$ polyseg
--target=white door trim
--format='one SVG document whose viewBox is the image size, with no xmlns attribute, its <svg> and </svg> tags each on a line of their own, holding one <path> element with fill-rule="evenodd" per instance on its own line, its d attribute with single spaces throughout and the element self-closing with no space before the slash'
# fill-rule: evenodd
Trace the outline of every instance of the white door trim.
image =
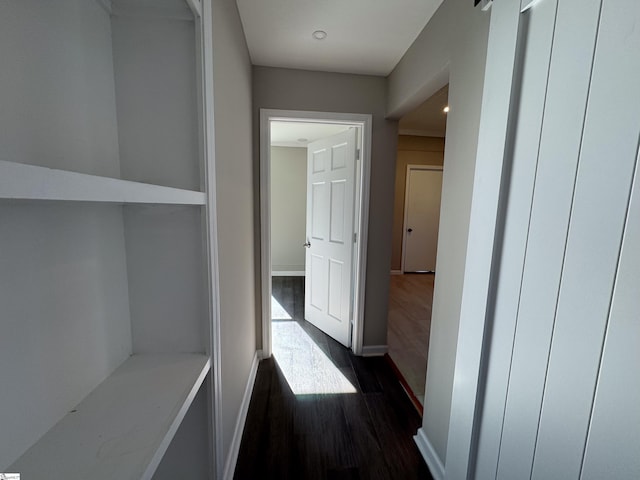
<svg viewBox="0 0 640 480">
<path fill-rule="evenodd" d="M 355 261 L 356 269 L 354 283 L 352 343 L 352 351 L 357 355 L 363 354 L 364 310 L 369 209 L 372 121 L 372 116 L 367 114 L 359 114 L 266 109 L 260 109 L 260 208 L 261 240 L 261 283 L 262 305 L 262 350 L 265 358 L 270 357 L 272 352 L 271 335 L 271 251 L 270 158 L 270 120 L 324 123 L 349 124 L 361 127 L 362 139 L 360 158 L 361 165 L 359 178 L 357 180 L 360 184 L 360 193 L 357 205 L 358 212 L 357 231 L 357 244 L 355 252 Z"/>
<path fill-rule="evenodd" d="M 489 337 L 493 319 L 493 301 L 495 294 L 507 193 L 505 167 L 510 161 L 509 143 L 512 133 L 509 126 L 515 112 L 512 101 L 517 105 L 517 79 L 515 75 L 523 43 L 519 39 L 524 31 L 520 2 L 495 2 L 492 8 L 485 71 L 469 227 L 465 266 L 450 415 L 444 477 L 448 480 L 459 480 L 473 478 L 477 451 L 484 390 L 486 383 L 485 374 L 490 351 Z"/>
<path fill-rule="evenodd" d="M 203 186 L 207 196 L 207 202 L 203 213 L 204 219 L 207 250 L 206 280 L 209 291 L 208 314 L 208 333 L 207 352 L 211 358 L 211 381 L 207 382 L 208 390 L 207 394 L 210 411 L 209 421 L 211 426 L 209 437 L 210 469 L 214 478 L 222 478 L 225 460 L 223 456 L 223 435 L 221 353 L 219 270 L 216 169 L 213 68 L 213 49 L 212 0 L 202 0 L 198 3 L 189 2 L 196 18 L 197 88 L 201 95 L 201 102 L 199 110 L 199 138 Z"/>
<path fill-rule="evenodd" d="M 408 209 L 407 207 L 408 203 L 409 188 L 409 179 L 411 170 L 428 170 L 443 171 L 443 165 L 430 165 L 408 164 L 406 169 L 405 184 L 405 194 L 403 210 L 403 237 L 402 244 L 401 267 L 401 273 L 405 274 L 405 263 L 407 231 Z"/>
</svg>

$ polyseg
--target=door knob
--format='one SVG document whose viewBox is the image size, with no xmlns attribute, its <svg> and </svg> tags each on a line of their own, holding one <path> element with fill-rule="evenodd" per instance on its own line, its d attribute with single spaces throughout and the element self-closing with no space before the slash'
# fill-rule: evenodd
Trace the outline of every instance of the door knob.
<svg viewBox="0 0 640 480">
<path fill-rule="evenodd" d="M 311 244 L 310 242 L 307 242 L 303 244 L 303 247 L 308 248 L 310 248 Z"/>
</svg>

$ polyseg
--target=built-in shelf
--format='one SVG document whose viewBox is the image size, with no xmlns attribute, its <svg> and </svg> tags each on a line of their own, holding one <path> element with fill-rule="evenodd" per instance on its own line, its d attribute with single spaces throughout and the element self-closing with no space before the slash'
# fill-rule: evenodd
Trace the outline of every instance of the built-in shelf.
<svg viewBox="0 0 640 480">
<path fill-rule="evenodd" d="M 206 194 L 201 192 L 117 179 L 43 167 L 4 161 L 0 161 L 0 199 L 94 202 L 129 204 L 165 204 L 188 205 L 206 205 Z"/>
<path fill-rule="evenodd" d="M 132 356 L 127 360 L 13 464 L 8 471 L 21 473 L 23 478 L 41 479 L 46 478 L 76 480 L 151 479 L 169 444 L 210 368 L 209 356 L 195 354 L 149 354 Z"/>
</svg>

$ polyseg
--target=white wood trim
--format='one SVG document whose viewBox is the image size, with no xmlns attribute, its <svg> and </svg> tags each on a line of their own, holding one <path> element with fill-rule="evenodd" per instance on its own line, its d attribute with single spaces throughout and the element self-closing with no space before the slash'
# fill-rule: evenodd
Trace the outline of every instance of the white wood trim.
<svg viewBox="0 0 640 480">
<path fill-rule="evenodd" d="M 270 192 L 271 178 L 271 167 L 270 129 L 269 112 L 261 108 L 260 113 L 260 211 L 261 225 L 260 229 L 261 239 L 261 286 L 262 308 L 262 350 L 266 358 L 271 356 L 272 349 L 271 340 L 271 307 L 272 285 L 271 279 L 272 275 L 271 268 L 271 197 Z"/>
<path fill-rule="evenodd" d="M 0 161 L 0 199 L 23 200 L 76 201 L 88 202 L 160 204 L 204 205 L 206 201 L 206 193 L 118 179 L 5 161 Z"/>
<path fill-rule="evenodd" d="M 271 355 L 271 229 L 270 202 L 270 121 L 276 120 L 315 123 L 334 123 L 360 126 L 362 134 L 360 187 L 358 238 L 356 250 L 356 272 L 354 282 L 352 348 L 355 355 L 361 355 L 363 350 L 364 318 L 364 306 L 366 282 L 366 263 L 367 255 L 371 160 L 372 116 L 367 114 L 358 114 L 265 109 L 260 109 L 260 188 L 261 254 L 262 334 L 262 350 L 266 358 Z"/>
<path fill-rule="evenodd" d="M 405 263 L 407 231 L 408 209 L 407 207 L 409 195 L 409 178 L 411 170 L 432 170 L 443 171 L 443 166 L 439 165 L 428 165 L 408 164 L 406 169 L 405 182 L 405 194 L 403 210 L 403 233 L 401 259 L 401 273 L 405 273 Z"/>
<path fill-rule="evenodd" d="M 363 348 L 365 299 L 366 291 L 366 277 L 369 215 L 370 195 L 371 162 L 372 136 L 372 115 L 365 115 L 362 130 L 362 137 L 360 161 L 360 178 L 359 225 L 356 258 L 356 275 L 354 287 L 355 296 L 353 306 L 352 350 L 357 355 L 362 354 Z"/>
<path fill-rule="evenodd" d="M 118 438 L 118 448 L 128 453 L 118 465 L 118 475 L 125 478 L 142 474 L 141 479 L 151 479 L 210 369 L 210 359 L 206 355 L 190 354 L 149 354 L 131 356 L 59 422 L 18 459 L 8 470 L 22 473 L 26 478 L 68 478 L 79 472 L 92 472 L 91 479 L 112 479 L 113 470 L 107 466 L 113 461 L 113 456 L 107 454 L 105 441 Z"/>
<path fill-rule="evenodd" d="M 222 478 L 223 468 L 223 434 L 221 368 L 221 352 L 219 271 L 217 221 L 215 134 L 213 80 L 213 53 L 212 0 L 201 0 L 202 15 L 196 25 L 196 31 L 199 38 L 197 44 L 200 49 L 197 60 L 199 67 L 198 84 L 201 90 L 202 102 L 200 115 L 201 131 L 202 166 L 204 174 L 206 197 L 206 233 L 208 249 L 207 254 L 207 283 L 209 294 L 209 350 L 212 361 L 209 400 L 212 430 L 211 447 L 212 455 L 211 468 L 212 478 Z"/>
<path fill-rule="evenodd" d="M 413 438 L 425 462 L 429 468 L 431 474 L 435 480 L 443 480 L 445 474 L 444 465 L 441 460 L 423 428 L 420 428 L 417 433 Z"/>
<path fill-rule="evenodd" d="M 202 16 L 202 12 L 201 10 L 202 6 L 200 0 L 186 0 L 186 2 L 191 10 L 193 14 L 196 18 L 200 18 Z"/>
<path fill-rule="evenodd" d="M 262 357 L 262 352 L 258 350 L 255 352 L 249 375 L 237 417 L 234 432 L 225 464 L 223 479 L 228 480 L 233 480 L 243 433 L 256 377 L 259 363 Z"/>
<path fill-rule="evenodd" d="M 403 271 L 401 270 L 391 270 L 390 273 L 392 275 L 403 275 Z"/>
<path fill-rule="evenodd" d="M 118 3 L 111 8 L 111 15 L 116 16 L 147 19 L 167 19 L 171 20 L 193 22 L 195 16 L 187 5 L 181 6 L 164 6 L 160 7 L 156 6 L 127 4 Z"/>
<path fill-rule="evenodd" d="M 365 357 L 383 356 L 388 353 L 388 345 L 372 345 L 370 346 L 363 346 L 360 355 Z"/>
<path fill-rule="evenodd" d="M 529 9 L 533 7 L 535 3 L 536 3 L 540 0 L 521 0 L 521 12 L 524 12 Z"/>
<path fill-rule="evenodd" d="M 305 277 L 305 271 L 303 270 L 301 271 L 272 271 L 272 276 L 301 276 Z"/>
<path fill-rule="evenodd" d="M 474 467 L 482 399 L 483 377 L 489 351 L 486 344 L 485 333 L 490 322 L 490 300 L 494 295 L 496 279 L 492 275 L 496 270 L 496 260 L 500 254 L 494 250 L 501 227 L 499 216 L 500 205 L 505 201 L 501 193 L 506 190 L 502 184 L 511 108 L 511 98 L 519 44 L 518 39 L 521 27 L 520 16 L 520 2 L 496 2 L 492 10 L 488 46 L 472 198 L 465 268 L 458 335 L 445 468 L 445 478 L 449 480 L 461 480 L 469 478 Z"/>
<path fill-rule="evenodd" d="M 537 423 L 538 417 L 533 408 L 516 413 L 519 430 L 517 447 L 508 437 L 510 428 L 502 429 L 509 421 L 504 417 L 507 400 L 517 389 L 511 389 L 509 377 L 516 373 L 518 353 L 513 351 L 517 325 L 527 307 L 521 297 L 525 259 L 534 252 L 527 249 L 527 239 L 531 230 L 532 201 L 538 166 L 543 119 L 548 90 L 550 59 L 555 29 L 557 0 L 546 0 L 528 14 L 527 38 L 536 40 L 527 42 L 525 50 L 518 55 L 526 61 L 516 72 L 518 102 L 517 137 L 511 139 L 511 153 L 508 209 L 504 218 L 499 279 L 496 286 L 491 329 L 491 353 L 486 365 L 481 426 L 478 437 L 477 459 L 474 469 L 475 478 L 517 478 L 516 470 L 505 469 L 509 458 L 529 476 L 530 470 L 520 456 L 512 457 L 506 452 L 515 447 L 520 453 L 524 451 L 527 419 Z M 530 330 L 524 337 L 531 348 L 523 355 L 530 361 L 534 351 L 544 350 L 544 342 L 533 338 Z M 540 265 L 540 277 L 550 288 L 552 273 L 547 265 Z M 529 392 L 534 383 L 535 372 L 527 369 L 527 374 L 514 382 L 525 381 Z M 541 313 L 539 301 L 534 301 L 537 318 L 547 317 Z M 558 176 L 558 168 L 552 168 L 552 176 Z M 538 366 L 544 371 L 547 362 L 543 362 Z M 502 446 L 506 447 L 505 455 L 499 454 Z M 542 289 L 536 288 L 537 295 L 543 295 Z M 543 322 L 535 320 L 537 330 Z M 499 463 L 502 473 L 497 475 Z M 527 323 L 523 319 L 520 328 Z M 548 250 L 542 255 L 550 256 Z M 556 194 L 553 203 L 558 203 Z M 528 393 L 528 400 L 534 398 Z"/>
</svg>

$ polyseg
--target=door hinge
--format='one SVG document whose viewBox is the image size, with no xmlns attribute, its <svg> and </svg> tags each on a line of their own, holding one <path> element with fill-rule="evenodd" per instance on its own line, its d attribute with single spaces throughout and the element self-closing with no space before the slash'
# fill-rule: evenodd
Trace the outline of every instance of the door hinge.
<svg viewBox="0 0 640 480">
<path fill-rule="evenodd" d="M 361 149 L 357 149 L 356 152 L 356 160 L 360 160 L 361 158 Z"/>
<path fill-rule="evenodd" d="M 354 243 L 357 243 L 357 233 L 354 233 L 353 235 L 353 239 Z"/>
</svg>

